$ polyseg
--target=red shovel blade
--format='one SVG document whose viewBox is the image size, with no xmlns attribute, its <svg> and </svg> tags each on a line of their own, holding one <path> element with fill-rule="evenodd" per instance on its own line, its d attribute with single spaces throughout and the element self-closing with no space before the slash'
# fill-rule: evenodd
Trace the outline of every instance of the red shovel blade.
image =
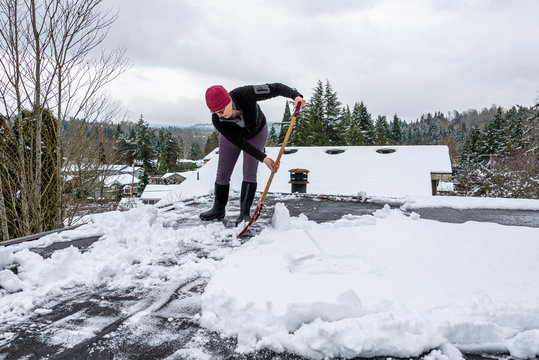
<svg viewBox="0 0 539 360">
<path fill-rule="evenodd" d="M 246 226 L 237 236 L 239 238 L 243 236 L 251 225 L 253 223 L 257 220 L 260 215 L 263 205 L 263 203 L 260 203 L 260 201 L 256 208 L 254 213 L 250 220 Z"/>
</svg>

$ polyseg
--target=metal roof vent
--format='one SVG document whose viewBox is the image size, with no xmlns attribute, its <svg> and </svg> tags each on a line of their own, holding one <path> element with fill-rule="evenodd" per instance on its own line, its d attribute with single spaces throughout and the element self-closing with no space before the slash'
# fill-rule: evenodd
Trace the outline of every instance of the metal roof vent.
<svg viewBox="0 0 539 360">
<path fill-rule="evenodd" d="M 377 149 L 376 152 L 380 154 L 388 154 L 393 153 L 397 150 L 396 149 L 390 148 L 383 148 L 381 149 Z"/>
<path fill-rule="evenodd" d="M 329 149 L 325 151 L 327 154 L 334 155 L 343 153 L 346 150 L 340 149 Z"/>
<path fill-rule="evenodd" d="M 286 154 L 292 154 L 297 152 L 299 150 L 297 149 L 291 149 L 285 148 L 283 153 Z"/>
</svg>

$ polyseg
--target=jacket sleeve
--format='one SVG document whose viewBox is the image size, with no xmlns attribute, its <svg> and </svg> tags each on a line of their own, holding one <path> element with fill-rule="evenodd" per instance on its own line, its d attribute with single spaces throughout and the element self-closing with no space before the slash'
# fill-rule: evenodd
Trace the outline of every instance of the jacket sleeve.
<svg viewBox="0 0 539 360">
<path fill-rule="evenodd" d="M 279 83 L 270 83 L 272 84 L 250 85 L 241 87 L 236 90 L 243 96 L 250 98 L 255 101 L 267 100 L 275 97 L 280 96 L 286 97 L 291 99 L 295 99 L 295 97 L 299 96 L 304 97 L 297 90 L 289 87 L 289 86 Z"/>
<path fill-rule="evenodd" d="M 242 135 L 241 130 L 237 125 L 228 123 L 224 123 L 219 120 L 218 116 L 214 114 L 212 117 L 212 122 L 217 130 L 229 141 L 236 146 L 261 162 L 266 158 L 266 154 L 258 149 L 247 141 L 247 139 Z"/>
</svg>

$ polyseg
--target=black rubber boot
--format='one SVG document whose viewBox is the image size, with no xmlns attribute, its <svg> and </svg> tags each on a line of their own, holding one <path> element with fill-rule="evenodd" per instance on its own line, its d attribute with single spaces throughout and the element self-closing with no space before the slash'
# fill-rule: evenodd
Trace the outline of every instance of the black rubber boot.
<svg viewBox="0 0 539 360">
<path fill-rule="evenodd" d="M 229 190 L 229 184 L 225 185 L 216 184 L 215 183 L 214 203 L 213 207 L 209 210 L 200 214 L 200 218 L 205 221 L 216 220 L 222 220 L 225 216 L 225 208 L 228 200 Z"/>
<path fill-rule="evenodd" d="M 242 184 L 240 200 L 240 214 L 236 221 L 236 227 L 243 221 L 249 221 L 251 216 L 250 215 L 250 210 L 255 194 L 257 186 L 257 183 L 245 182 L 245 180 Z"/>
</svg>

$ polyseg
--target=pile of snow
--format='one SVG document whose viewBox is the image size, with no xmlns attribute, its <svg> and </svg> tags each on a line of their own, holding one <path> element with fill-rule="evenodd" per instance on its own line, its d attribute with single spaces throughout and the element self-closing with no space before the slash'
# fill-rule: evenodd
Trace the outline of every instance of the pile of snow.
<svg viewBox="0 0 539 360">
<path fill-rule="evenodd" d="M 171 184 L 167 185 L 157 184 L 147 184 L 140 198 L 143 201 L 150 201 L 157 202 L 171 193 L 173 193 L 178 190 L 182 186 L 179 184 Z"/>
<path fill-rule="evenodd" d="M 370 216 L 346 216 L 334 223 L 316 224 L 304 216 L 290 217 L 286 208 L 278 203 L 273 220 L 273 228 L 265 230 L 222 261 L 203 294 L 201 324 L 207 328 L 238 339 L 237 351 L 244 352 L 265 348 L 280 352 L 285 350 L 314 359 L 329 357 L 416 356 L 432 350 L 429 358 L 460 358 L 460 352 L 495 351 L 509 352 L 513 357 L 534 358 L 539 352 L 539 240 L 539 229 L 470 222 L 462 224 L 451 224 L 419 219 L 417 213 L 407 217 L 399 211 L 386 207 Z"/>
<path fill-rule="evenodd" d="M 373 201 L 380 202 L 384 200 L 403 201 L 403 209 L 410 210 L 424 208 L 436 208 L 471 209 L 494 209 L 517 210 L 531 210 L 535 211 L 539 210 L 539 200 L 535 199 L 492 198 L 480 197 L 468 197 L 446 196 L 409 196 L 402 199 L 372 198 Z"/>
<path fill-rule="evenodd" d="M 0 248 L 0 324 L 5 325 L 22 321 L 34 314 L 45 314 L 50 312 L 49 305 L 54 306 L 55 299 L 72 290 L 84 288 L 133 289 L 147 290 L 154 288 L 165 290 L 164 298 L 169 299 L 168 288 L 176 289 L 178 284 L 193 278 L 211 275 L 217 261 L 226 255 L 231 246 L 239 246 L 234 229 L 226 229 L 222 223 L 216 223 L 179 229 L 166 226 L 168 213 L 159 213 L 155 207 L 141 205 L 126 212 L 112 212 L 95 215 L 85 218 L 93 221 L 74 230 L 47 236 L 39 240 Z M 72 246 L 55 252 L 49 257 L 43 257 L 29 248 L 45 248 L 51 244 L 93 236 L 102 236 L 85 251 Z M 203 250 L 203 258 L 185 256 L 181 254 L 194 245 Z"/>
</svg>

